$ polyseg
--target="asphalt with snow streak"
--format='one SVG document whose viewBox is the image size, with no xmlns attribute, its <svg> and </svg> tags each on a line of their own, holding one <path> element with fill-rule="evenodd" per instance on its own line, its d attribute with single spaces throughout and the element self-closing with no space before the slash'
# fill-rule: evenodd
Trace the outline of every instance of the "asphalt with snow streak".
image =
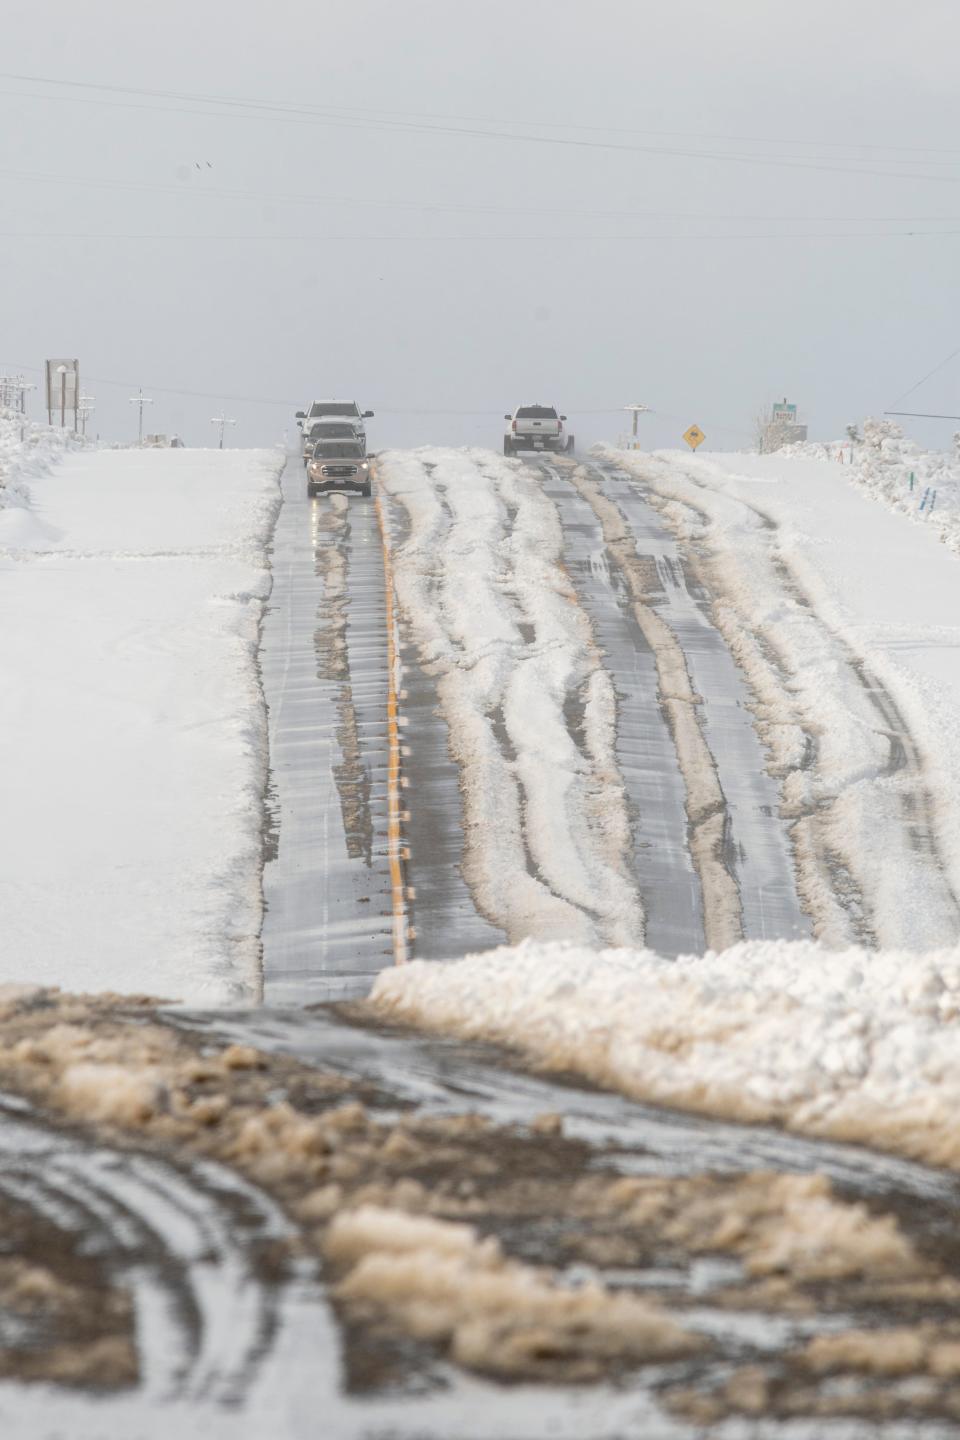
<svg viewBox="0 0 960 1440">
<path fill-rule="evenodd" d="M 300 463 L 292 456 L 283 478 L 284 502 L 272 546 L 273 589 L 264 626 L 260 663 L 269 711 L 271 767 L 264 881 L 264 998 L 274 1004 L 342 999 L 364 994 L 377 971 L 395 962 L 388 828 L 388 664 L 384 552 L 375 504 L 344 494 L 308 499 Z M 563 560 L 617 695 L 616 756 L 630 820 L 630 869 L 643 905 L 646 943 L 662 954 L 701 953 L 711 938 L 711 907 L 719 904 L 693 840 L 689 784 L 665 708 L 657 656 L 636 616 L 622 550 L 606 542 L 599 496 L 624 526 L 636 553 L 650 605 L 680 648 L 693 691 L 702 746 L 698 763 L 710 769 L 720 814 L 712 859 L 730 881 L 726 901 L 730 938 L 799 938 L 811 929 L 798 900 L 789 843 L 741 677 L 709 615 L 709 599 L 692 580 L 685 556 L 635 482 L 606 462 L 528 455 L 519 460 L 556 508 L 563 532 Z M 464 818 L 459 775 L 439 705 L 433 666 L 423 665 L 402 613 L 397 620 L 401 736 L 403 880 L 410 956 L 439 959 L 491 948 L 504 941 L 504 931 L 479 913 L 462 874 Z M 407 539 L 407 513 L 384 492 L 382 514 L 391 553 Z"/>
<path fill-rule="evenodd" d="M 638 684 L 638 644 L 632 650 L 615 631 L 630 621 L 629 599 L 614 556 L 605 548 L 597 517 L 569 485 L 572 470 L 585 471 L 621 515 L 648 576 L 649 602 L 680 644 L 696 698 L 699 722 L 722 798 L 723 827 L 720 860 L 735 884 L 740 906 L 739 927 L 743 939 L 808 938 L 812 927 L 798 897 L 791 848 L 781 814 L 777 782 L 768 774 L 764 750 L 750 715 L 748 690 L 726 644 L 710 617 L 710 597 L 692 580 L 683 551 L 632 477 L 608 464 L 554 458 L 535 462 L 545 477 L 545 488 L 560 510 L 574 571 L 619 693 L 618 730 L 621 752 L 627 748 L 627 733 L 636 723 L 638 706 L 649 711 L 658 705 L 657 684 L 648 667 Z M 637 762 L 624 754 L 623 772 L 634 799 L 639 828 L 645 819 L 658 828 L 673 820 L 667 843 L 638 839 L 634 854 L 647 914 L 647 945 L 662 954 L 699 953 L 705 948 L 702 928 L 698 928 L 697 889 L 689 878 L 690 863 L 677 814 L 677 754 L 658 732 L 653 749 L 648 727 L 645 752 Z"/>
<path fill-rule="evenodd" d="M 339 999 L 367 992 L 372 976 L 393 960 L 391 888 L 387 851 L 387 664 L 383 554 L 373 501 L 340 494 L 309 500 L 300 459 L 291 456 L 283 477 L 283 504 L 272 544 L 273 587 L 263 629 L 260 666 L 268 708 L 270 771 L 264 878 L 265 917 L 262 935 L 265 1001 L 276 1004 Z"/>
</svg>

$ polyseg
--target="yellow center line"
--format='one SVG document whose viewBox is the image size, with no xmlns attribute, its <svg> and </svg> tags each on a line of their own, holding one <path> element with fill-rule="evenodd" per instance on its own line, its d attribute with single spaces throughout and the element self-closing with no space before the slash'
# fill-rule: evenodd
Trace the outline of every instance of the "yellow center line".
<svg viewBox="0 0 960 1440">
<path fill-rule="evenodd" d="M 389 536 L 381 496 L 377 494 L 375 505 L 382 546 L 385 581 L 388 672 L 387 718 L 388 722 L 388 822 L 387 826 L 388 854 L 391 883 L 393 940 L 395 964 L 402 964 L 409 960 L 408 935 L 402 855 L 400 780 L 401 761 L 397 685 L 398 673 L 395 623 L 394 580 Z"/>
</svg>

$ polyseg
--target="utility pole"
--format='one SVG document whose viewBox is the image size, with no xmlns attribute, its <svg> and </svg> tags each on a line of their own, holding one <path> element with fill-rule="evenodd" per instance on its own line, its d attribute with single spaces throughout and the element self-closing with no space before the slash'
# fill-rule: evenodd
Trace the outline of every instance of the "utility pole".
<svg viewBox="0 0 960 1440">
<path fill-rule="evenodd" d="M 641 413 L 649 413 L 650 407 L 640 403 L 636 403 L 622 407 L 628 412 L 632 413 L 632 438 L 630 448 L 637 449 L 638 417 Z"/>
<path fill-rule="evenodd" d="M 218 448 L 222 450 L 224 447 L 224 430 L 227 425 L 235 426 L 238 422 L 234 419 L 227 418 L 222 413 L 217 417 L 211 417 L 210 423 L 219 427 L 219 439 Z"/>
<path fill-rule="evenodd" d="M 78 407 L 82 436 L 86 438 L 86 428 L 88 416 L 94 412 L 94 408 L 93 402 L 95 397 L 91 395 L 81 394 L 79 398 Z"/>
<path fill-rule="evenodd" d="M 25 414 L 25 400 L 26 392 L 37 388 L 35 384 L 26 381 L 22 375 L 13 376 L 3 375 L 0 378 L 0 408 L 6 408 L 14 410 L 21 414 Z"/>
<path fill-rule="evenodd" d="M 138 388 L 138 396 L 129 398 L 129 403 L 138 406 L 138 446 L 142 448 L 143 440 L 143 406 L 151 404 L 155 402 L 151 399 L 143 396 L 142 387 Z"/>
<path fill-rule="evenodd" d="M 20 442 L 24 440 L 26 424 L 25 417 L 26 392 L 37 388 L 35 384 L 26 381 L 22 375 L 13 376 L 3 375 L 0 379 L 0 409 L 10 409 L 19 416 Z"/>
</svg>

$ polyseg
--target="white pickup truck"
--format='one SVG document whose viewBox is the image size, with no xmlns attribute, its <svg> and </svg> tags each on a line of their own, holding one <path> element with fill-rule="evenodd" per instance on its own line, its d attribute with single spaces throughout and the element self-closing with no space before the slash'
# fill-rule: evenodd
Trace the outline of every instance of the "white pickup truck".
<svg viewBox="0 0 960 1440">
<path fill-rule="evenodd" d="M 508 423 L 503 442 L 504 455 L 509 455 L 526 450 L 550 450 L 555 452 L 574 449 L 574 436 L 564 434 L 563 423 L 567 417 L 559 414 L 555 408 L 538 404 L 519 405 L 514 412 L 503 416 Z"/>
<path fill-rule="evenodd" d="M 314 400 L 307 411 L 296 411 L 296 419 L 299 428 L 305 431 L 312 420 L 325 419 L 347 420 L 353 422 L 356 430 L 364 444 L 366 439 L 364 422 L 366 418 L 373 418 L 374 411 L 361 412 L 355 401 L 335 400 Z"/>
</svg>

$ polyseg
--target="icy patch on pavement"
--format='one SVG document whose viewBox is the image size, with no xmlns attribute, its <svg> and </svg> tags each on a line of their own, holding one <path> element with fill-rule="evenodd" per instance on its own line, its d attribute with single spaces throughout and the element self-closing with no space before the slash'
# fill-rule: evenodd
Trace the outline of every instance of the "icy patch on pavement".
<svg viewBox="0 0 960 1440">
<path fill-rule="evenodd" d="M 560 564 L 563 537 L 555 507 L 523 467 L 486 451 L 430 449 L 381 455 L 379 480 L 391 503 L 406 510 L 411 532 L 393 556 L 397 597 L 425 666 L 435 675 L 454 754 L 460 765 L 465 817 L 465 874 L 483 914 L 516 941 L 527 936 L 574 938 L 583 942 L 635 943 L 644 933 L 639 898 L 626 870 L 630 828 L 614 747 L 615 698 L 586 617 Z"/>
<path fill-rule="evenodd" d="M 720 954 L 666 960 L 648 951 L 596 951 L 574 946 L 530 943 L 438 965 L 420 961 L 379 975 L 370 1002 L 381 1018 L 515 1047 L 534 1064 L 576 1074 L 639 1099 L 745 1121 L 777 1122 L 797 1132 L 872 1145 L 939 1165 L 960 1168 L 960 1140 L 955 1119 L 960 1107 L 960 949 L 917 955 L 902 951 L 826 951 L 812 942 L 746 942 Z"/>
<path fill-rule="evenodd" d="M 256 663 L 260 618 L 271 585 L 264 548 L 279 502 L 278 476 L 284 457 L 268 451 L 97 451 L 86 447 L 50 468 L 60 446 L 56 436 L 35 430 L 21 448 L 7 428 L 4 461 L 14 485 L 0 514 L 0 592 L 9 622 L 0 627 L 0 773 L 4 774 L 0 885 L 4 930 L 0 979 L 129 992 L 147 988 L 171 998 L 215 1003 L 257 997 L 259 979 L 261 809 L 267 762 L 265 714 Z"/>
</svg>

